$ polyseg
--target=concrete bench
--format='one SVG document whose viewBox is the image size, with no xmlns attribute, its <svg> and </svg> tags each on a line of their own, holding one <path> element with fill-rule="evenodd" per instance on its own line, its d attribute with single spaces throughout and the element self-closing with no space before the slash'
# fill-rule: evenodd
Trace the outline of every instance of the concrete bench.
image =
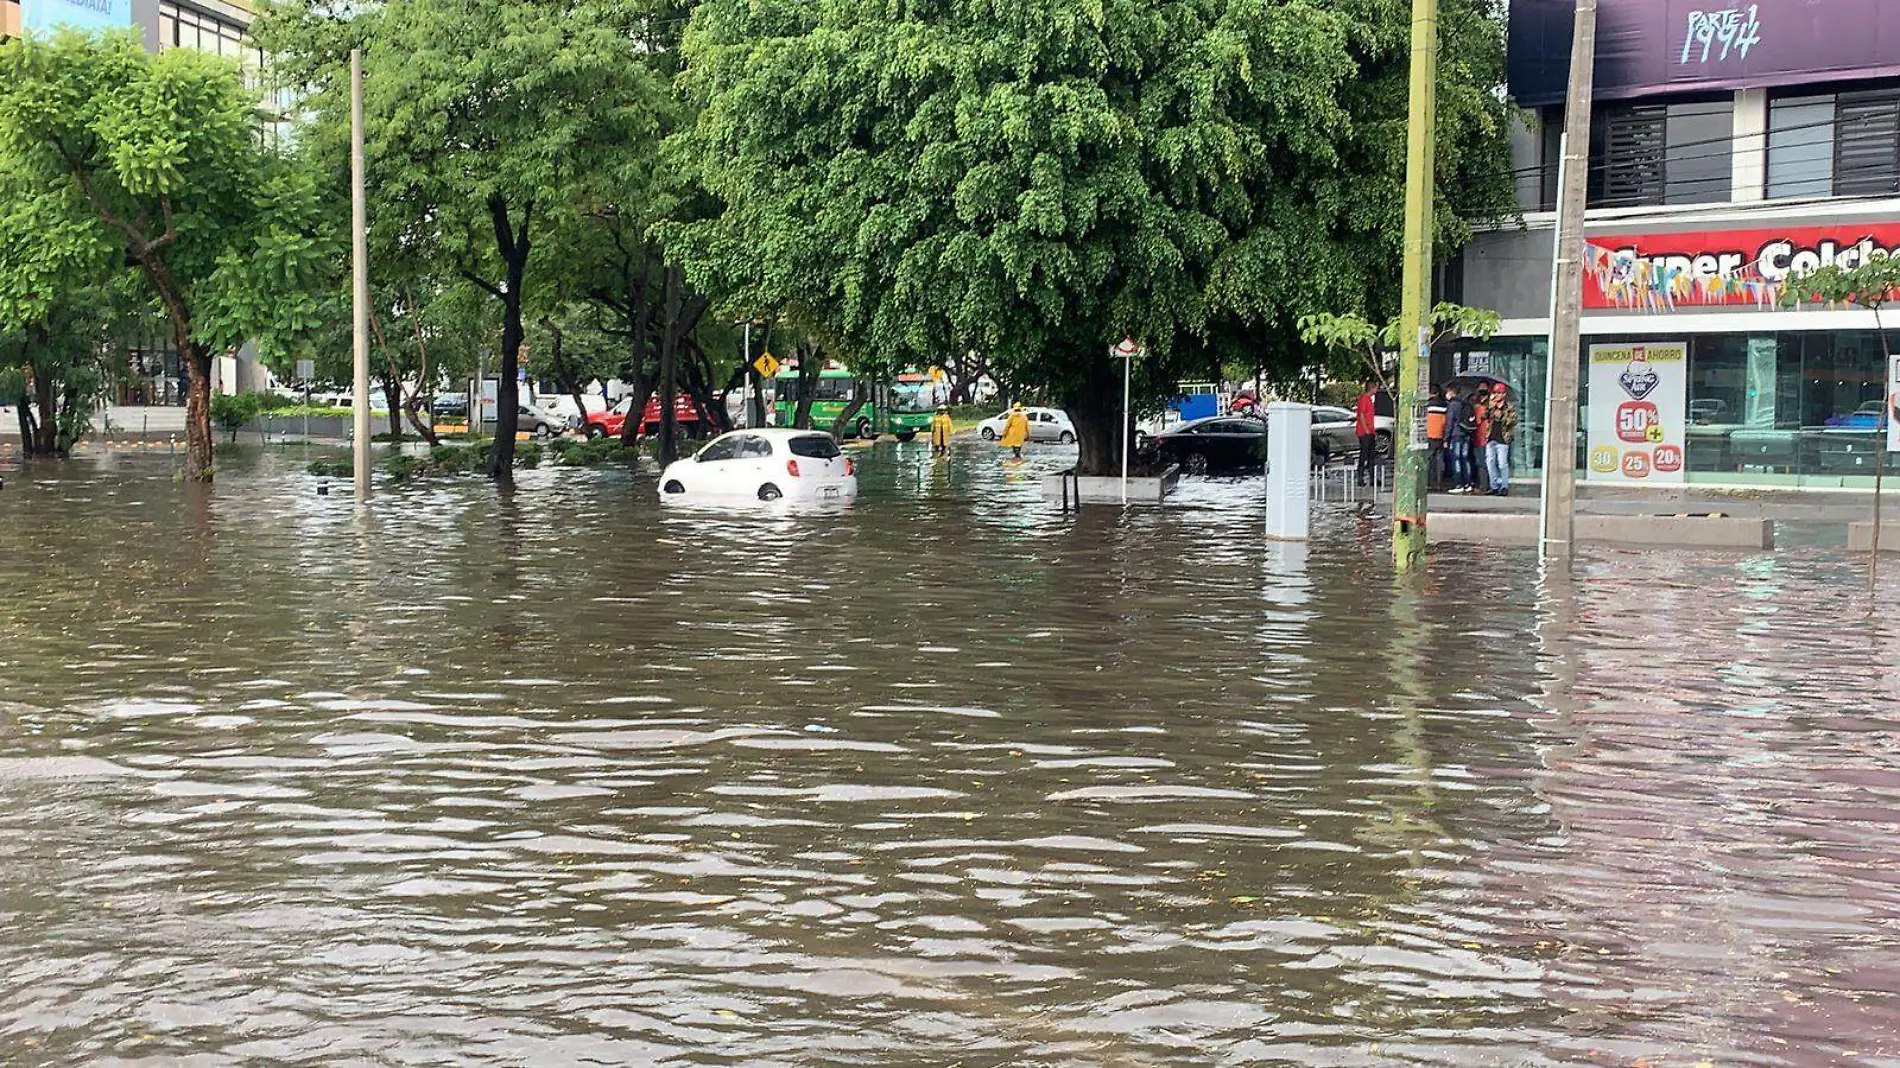
<svg viewBox="0 0 1900 1068">
<path fill-rule="evenodd" d="M 1774 544 L 1774 523 L 1771 519 L 1683 515 L 1613 515 L 1587 514 L 1575 516 L 1575 537 L 1579 543 L 1676 548 L 1771 549 Z M 1534 545 L 1538 535 L 1538 515 L 1527 513 L 1487 513 L 1441 512 L 1430 516 L 1426 529 L 1431 541 L 1480 541 Z"/>
</svg>

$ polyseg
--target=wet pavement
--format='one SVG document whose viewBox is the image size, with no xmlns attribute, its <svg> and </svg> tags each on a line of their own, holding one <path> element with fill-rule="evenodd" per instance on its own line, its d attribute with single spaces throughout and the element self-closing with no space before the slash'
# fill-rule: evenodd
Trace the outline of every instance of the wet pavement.
<svg viewBox="0 0 1900 1068">
<path fill-rule="evenodd" d="M 1866 616 L 1864 559 L 1813 546 L 1762 554 L 1589 552 L 1572 583 L 1541 583 L 1528 548 L 1439 547 L 1425 579 L 1394 582 L 1379 520 L 1329 507 L 1306 548 L 1261 541 L 1258 481 L 1188 483 L 1174 508 L 1064 514 L 1038 500 L 1035 475 L 1064 459 L 1052 448 L 1013 468 L 976 442 L 935 466 L 921 443 L 860 451 L 865 497 L 844 510 L 746 515 L 657 507 L 647 474 L 528 471 L 508 496 L 477 480 L 434 480 L 383 493 L 367 519 L 301 473 L 300 451 L 226 459 L 211 494 L 175 482 L 162 455 L 113 451 L 6 476 L 0 531 L 0 1064 L 23 1065 L 1900 1065 L 1900 625 Z"/>
</svg>

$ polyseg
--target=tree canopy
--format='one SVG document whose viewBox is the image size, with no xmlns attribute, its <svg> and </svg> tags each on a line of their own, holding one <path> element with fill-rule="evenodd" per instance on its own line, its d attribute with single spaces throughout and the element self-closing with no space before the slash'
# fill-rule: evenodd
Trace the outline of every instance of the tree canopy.
<svg viewBox="0 0 1900 1068">
<path fill-rule="evenodd" d="M 685 37 L 686 84 L 699 118 L 671 149 L 723 203 L 723 212 L 671 234 L 695 280 L 761 308 L 786 309 L 829 326 L 854 360 L 936 362 L 949 352 L 975 348 L 1012 381 L 1062 398 L 1082 431 L 1084 470 L 1103 470 L 1114 454 L 1120 379 L 1106 346 L 1127 334 L 1145 342 L 1153 356 L 1140 369 L 1146 391 L 1212 372 L 1236 354 L 1266 366 L 1307 362 L 1296 319 L 1314 311 L 1384 314 L 1395 304 L 1401 238 L 1408 16 L 1406 5 L 1355 0 L 1170 0 L 1142 4 L 1036 0 L 1003 6 L 972 0 L 895 7 L 869 0 L 705 0 Z M 1500 26 L 1479 3 L 1450 0 L 1443 6 L 1439 152 L 1442 238 L 1462 237 L 1463 216 L 1508 205 Z"/>
<path fill-rule="evenodd" d="M 258 104 L 234 62 L 184 49 L 149 56 L 131 33 L 90 36 L 69 31 L 0 44 L 0 182 L 6 193 L 0 213 L 0 323 L 42 322 L 51 312 L 54 295 L 79 284 L 107 284 L 129 267 L 144 279 L 150 299 L 163 311 L 188 380 L 188 475 L 208 479 L 211 473 L 210 374 L 212 354 L 255 340 L 264 348 L 287 344 L 315 322 L 332 240 L 311 175 L 268 147 L 259 132 Z"/>
<path fill-rule="evenodd" d="M 323 0 L 287 0 L 257 32 L 304 98 L 315 128 L 313 150 L 339 153 L 347 135 L 347 53 L 353 45 L 364 52 L 365 115 L 374 271 L 421 286 L 431 277 L 438 288 L 461 281 L 490 296 L 500 312 L 498 426 L 488 471 L 496 478 L 510 477 L 516 425 L 517 377 L 527 326 L 534 316 L 555 310 L 555 276 L 568 268 L 558 254 L 602 199 L 601 190 L 637 168 L 627 157 L 658 150 L 658 117 L 671 99 L 667 83 L 655 71 L 641 35 L 656 12 L 632 0 L 392 0 L 342 13 Z"/>
</svg>

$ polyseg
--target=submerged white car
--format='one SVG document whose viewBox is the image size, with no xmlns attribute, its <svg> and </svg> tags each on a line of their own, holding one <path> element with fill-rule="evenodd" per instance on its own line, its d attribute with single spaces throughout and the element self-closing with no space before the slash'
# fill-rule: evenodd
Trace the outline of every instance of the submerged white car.
<svg viewBox="0 0 1900 1068">
<path fill-rule="evenodd" d="M 1056 442 L 1062 444 L 1071 444 L 1077 439 L 1073 424 L 1066 413 L 1058 409 L 1039 407 L 1026 407 L 1025 411 L 1029 429 L 1029 437 L 1031 442 Z M 998 440 L 1005 431 L 1010 412 L 1005 411 L 978 424 L 979 435 L 986 441 Z"/>
<path fill-rule="evenodd" d="M 827 434 L 805 430 L 762 428 L 730 432 L 715 439 L 693 456 L 667 466 L 660 481 L 661 500 L 744 499 L 821 501 L 855 499 L 858 486 L 853 462 L 843 456 L 836 442 Z"/>
</svg>

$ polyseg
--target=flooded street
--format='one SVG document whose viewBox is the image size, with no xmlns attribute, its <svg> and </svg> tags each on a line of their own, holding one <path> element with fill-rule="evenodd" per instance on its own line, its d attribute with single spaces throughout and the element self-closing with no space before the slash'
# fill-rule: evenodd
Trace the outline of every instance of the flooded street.
<svg viewBox="0 0 1900 1068">
<path fill-rule="evenodd" d="M 934 469 L 922 442 L 862 452 L 863 500 L 833 512 L 740 516 L 657 506 L 649 474 L 528 471 L 508 498 L 480 480 L 437 479 L 383 493 L 367 519 L 339 495 L 319 498 L 297 452 L 230 461 L 210 495 L 175 482 L 163 456 L 111 452 L 6 477 L 0 524 L 0 1064 L 149 1065 L 1900 1065 L 1900 623 L 1867 623 L 1864 558 L 1817 548 L 1753 555 L 1589 552 L 1573 585 L 1540 585 L 1529 548 L 1437 548 L 1428 579 L 1395 584 L 1381 522 L 1329 510 L 1305 549 L 1262 542 L 1257 481 L 1187 486 L 1177 508 L 1065 515 L 1039 500 L 1032 476 L 1061 453 L 1009 470 L 976 444 Z"/>
</svg>

